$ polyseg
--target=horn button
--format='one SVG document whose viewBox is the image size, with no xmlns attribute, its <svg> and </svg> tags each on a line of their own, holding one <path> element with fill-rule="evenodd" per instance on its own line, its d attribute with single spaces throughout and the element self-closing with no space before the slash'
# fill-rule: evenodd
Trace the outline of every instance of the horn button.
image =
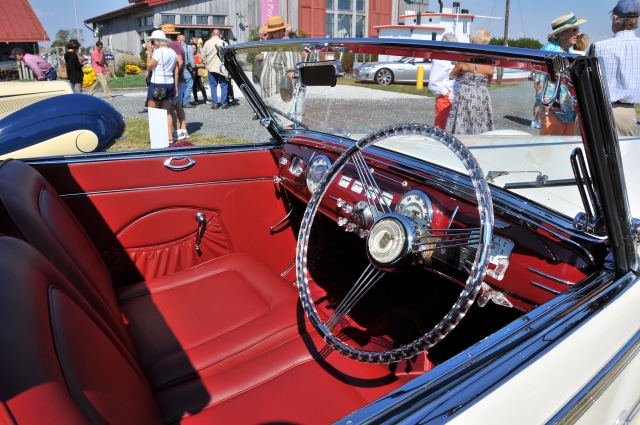
<svg viewBox="0 0 640 425">
<path fill-rule="evenodd" d="M 397 213 L 390 213 L 382 216 L 371 228 L 367 243 L 367 254 L 373 265 L 380 269 L 387 271 L 393 271 L 400 265 L 404 263 L 409 256 L 413 242 L 413 236 L 415 232 L 415 225 L 412 221 Z"/>
</svg>

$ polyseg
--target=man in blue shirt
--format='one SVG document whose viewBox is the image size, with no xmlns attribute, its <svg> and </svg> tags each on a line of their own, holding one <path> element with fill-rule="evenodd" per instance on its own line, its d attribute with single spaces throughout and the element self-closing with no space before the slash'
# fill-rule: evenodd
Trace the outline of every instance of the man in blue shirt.
<svg viewBox="0 0 640 425">
<path fill-rule="evenodd" d="M 638 0 L 620 0 L 611 12 L 613 38 L 595 43 L 596 49 L 596 54 L 602 58 L 604 62 L 609 94 L 617 130 L 619 137 L 635 136 L 637 119 L 634 105 L 640 103 L 640 39 L 636 36 L 634 31 L 638 26 L 638 21 L 640 14 L 640 5 Z"/>
<path fill-rule="evenodd" d="M 575 135 L 575 118 L 576 116 L 572 99 L 565 87 L 561 86 L 558 102 L 560 106 L 560 110 L 555 110 L 548 106 L 543 107 L 543 110 L 540 116 L 540 135 Z M 562 52 L 573 53 L 573 46 L 576 42 L 580 32 L 579 26 L 587 22 L 585 18 L 576 18 L 573 13 L 568 13 L 558 18 L 551 23 L 552 31 L 547 37 L 549 42 L 540 50 L 556 52 Z M 544 97 L 545 102 L 549 102 L 555 90 L 555 83 L 544 84 L 547 78 L 546 74 L 539 74 L 535 82 L 543 82 L 543 88 L 546 84 L 546 90 L 540 95 Z"/>
<path fill-rule="evenodd" d="M 185 91 L 182 102 L 183 108 L 194 108 L 196 105 L 191 104 L 190 100 L 193 89 L 194 81 L 192 71 L 196 69 L 196 65 L 194 59 L 193 50 L 191 46 L 186 44 L 186 37 L 182 34 L 177 36 L 177 40 L 185 52 L 185 68 L 183 72 L 185 80 Z"/>
</svg>

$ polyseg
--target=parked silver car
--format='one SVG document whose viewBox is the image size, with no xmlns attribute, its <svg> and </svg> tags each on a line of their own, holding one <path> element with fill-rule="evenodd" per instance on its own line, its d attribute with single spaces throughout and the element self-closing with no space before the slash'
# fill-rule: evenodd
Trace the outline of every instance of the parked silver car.
<svg viewBox="0 0 640 425">
<path fill-rule="evenodd" d="M 429 79 L 431 68 L 431 63 L 430 59 L 408 57 L 404 57 L 397 61 L 364 63 L 354 69 L 354 77 L 359 80 L 375 82 L 382 85 L 388 85 L 394 83 L 415 83 L 417 79 L 418 66 L 424 66 L 424 75 L 423 80 L 426 84 Z"/>
</svg>

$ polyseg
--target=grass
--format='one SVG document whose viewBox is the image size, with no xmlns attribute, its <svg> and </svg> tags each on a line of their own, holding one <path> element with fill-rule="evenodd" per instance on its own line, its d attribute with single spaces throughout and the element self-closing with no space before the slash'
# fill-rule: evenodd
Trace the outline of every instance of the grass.
<svg viewBox="0 0 640 425">
<path fill-rule="evenodd" d="M 146 88 L 145 75 L 141 73 L 137 75 L 130 75 L 123 77 L 118 77 L 118 80 L 115 80 L 115 78 L 111 78 L 108 82 L 108 84 L 111 89 L 120 88 Z"/>
<path fill-rule="evenodd" d="M 640 105 L 635 105 L 635 107 L 636 115 L 640 115 Z"/>
<path fill-rule="evenodd" d="M 338 84 L 345 85 L 370 88 L 371 89 L 400 93 L 417 95 L 431 97 L 435 97 L 427 88 L 425 83 L 423 90 L 416 89 L 415 84 L 393 84 L 385 86 L 374 83 L 361 81 L 351 78 L 338 78 Z M 492 83 L 489 88 L 492 90 L 510 87 L 515 84 L 502 84 Z"/>
<path fill-rule="evenodd" d="M 148 120 L 137 118 L 126 118 L 125 139 L 117 141 L 108 151 L 138 150 L 150 148 L 149 139 L 149 127 Z M 195 132 L 190 135 L 188 141 L 198 146 L 229 144 L 240 144 L 249 143 L 249 141 L 241 138 L 234 138 L 223 136 L 208 136 L 200 132 Z"/>
</svg>

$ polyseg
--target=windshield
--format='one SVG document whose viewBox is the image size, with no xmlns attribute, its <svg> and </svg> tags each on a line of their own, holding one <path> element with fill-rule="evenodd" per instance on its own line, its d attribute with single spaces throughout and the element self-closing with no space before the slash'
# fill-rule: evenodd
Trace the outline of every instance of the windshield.
<svg viewBox="0 0 640 425">
<path fill-rule="evenodd" d="M 267 48 L 237 50 L 237 57 L 244 71 L 282 129 L 306 129 L 356 140 L 372 132 L 393 124 L 412 122 L 433 124 L 436 118 L 436 109 L 444 104 L 451 104 L 447 126 L 476 156 L 490 184 L 501 187 L 571 218 L 584 210 L 570 163 L 570 156 L 574 149 L 583 145 L 572 104 L 565 97 L 553 110 L 540 104 L 540 94 L 543 90 L 546 74 L 520 69 L 505 68 L 498 84 L 498 68 L 481 82 L 480 73 L 488 74 L 487 67 L 471 67 L 470 72 L 461 72 L 456 79 L 457 96 L 447 92 L 445 83 L 444 94 L 428 84 L 438 78 L 438 60 L 418 58 L 415 64 L 406 64 L 399 68 L 372 69 L 371 75 L 358 66 L 367 62 L 406 61 L 412 57 L 375 54 L 332 53 L 311 54 L 299 44 L 292 44 L 290 48 L 278 47 L 278 51 L 271 51 Z M 292 78 L 298 63 L 317 59 L 340 61 L 344 75 L 334 87 L 304 87 Z M 402 138 L 396 138 L 379 146 L 460 172 L 465 172 L 461 164 L 438 153 L 443 149 L 440 144 L 408 137 Z M 482 98 L 476 98 L 468 86 L 485 85 Z M 424 88 L 416 89 L 418 66 L 422 67 Z M 550 134 L 545 135 L 545 128 L 548 124 L 556 126 Z M 477 134 L 465 134 L 471 126 Z M 389 81 L 378 77 L 387 72 Z"/>
</svg>

